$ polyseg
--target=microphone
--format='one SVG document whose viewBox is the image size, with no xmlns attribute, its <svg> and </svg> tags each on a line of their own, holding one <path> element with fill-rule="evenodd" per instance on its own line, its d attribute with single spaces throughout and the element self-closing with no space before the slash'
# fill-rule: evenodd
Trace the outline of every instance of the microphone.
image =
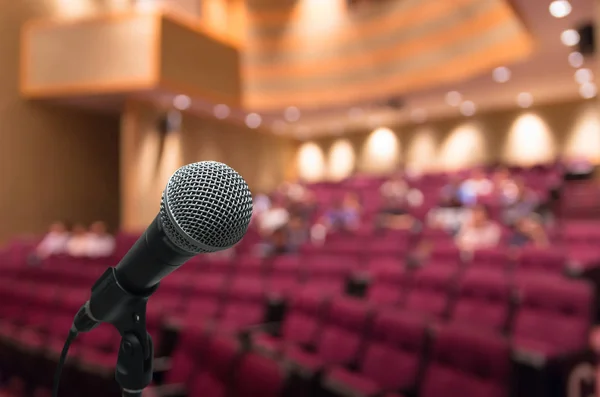
<svg viewBox="0 0 600 397">
<path fill-rule="evenodd" d="M 111 323 L 122 336 L 115 371 L 115 377 L 123 392 L 123 396 L 139 397 L 152 380 L 154 351 L 152 339 L 146 329 L 146 301 L 158 287 L 161 280 L 197 254 L 214 252 L 230 248 L 240 241 L 247 231 L 252 215 L 252 197 L 246 182 L 235 170 L 219 162 L 208 161 L 190 164 L 180 168 L 171 176 L 163 192 L 159 213 L 142 235 L 114 268 L 108 268 L 92 287 L 91 297 L 81 308 L 76 315 L 62 351 L 56 371 L 52 396 L 58 397 L 60 375 L 71 344 L 80 332 L 89 332 L 103 322 Z"/>
<path fill-rule="evenodd" d="M 73 327 L 76 332 L 87 332 L 102 322 L 115 322 L 133 298 L 148 298 L 158 287 L 160 280 L 178 268 L 197 254 L 214 252 L 230 248 L 240 241 L 247 231 L 252 215 L 252 197 L 246 182 L 235 170 L 224 164 L 212 161 L 191 164 L 181 167 L 171 176 L 163 192 L 159 213 L 142 235 L 116 266 L 107 270 L 93 286 L 91 296 L 76 316 Z"/>
</svg>

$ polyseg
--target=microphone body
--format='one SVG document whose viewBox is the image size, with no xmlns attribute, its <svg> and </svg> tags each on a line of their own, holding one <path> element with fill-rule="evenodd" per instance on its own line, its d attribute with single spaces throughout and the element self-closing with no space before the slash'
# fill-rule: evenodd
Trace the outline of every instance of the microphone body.
<svg viewBox="0 0 600 397">
<path fill-rule="evenodd" d="M 199 253 L 214 252 L 232 247 L 243 237 L 249 225 L 252 212 L 252 198 L 246 183 L 234 170 L 223 164 L 214 162 L 201 162 L 182 167 L 174 173 L 164 191 L 159 213 L 140 237 L 115 267 L 107 269 L 93 286 L 91 296 L 75 317 L 73 328 L 79 332 L 89 331 L 102 322 L 109 322 L 120 328 L 116 323 L 122 321 L 125 312 L 132 313 L 132 306 L 139 306 L 132 315 L 137 316 L 136 322 L 144 323 L 146 301 L 158 287 L 162 279 Z"/>
</svg>

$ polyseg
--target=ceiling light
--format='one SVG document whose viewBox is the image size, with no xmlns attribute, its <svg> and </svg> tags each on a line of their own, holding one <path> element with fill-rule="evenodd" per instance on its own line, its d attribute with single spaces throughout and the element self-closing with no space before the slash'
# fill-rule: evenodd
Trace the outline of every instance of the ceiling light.
<svg viewBox="0 0 600 397">
<path fill-rule="evenodd" d="M 460 104 L 460 112 L 465 116 L 470 116 L 474 115 L 476 111 L 476 107 L 474 103 L 471 101 L 465 101 Z"/>
<path fill-rule="evenodd" d="M 498 67 L 494 69 L 492 74 L 493 80 L 499 83 L 503 83 L 507 82 L 510 78 L 511 76 L 511 72 L 509 68 L 501 66 L 503 67 Z"/>
<path fill-rule="evenodd" d="M 579 90 L 580 94 L 583 98 L 589 99 L 595 97 L 597 94 L 597 88 L 595 84 L 591 82 L 588 82 L 581 85 Z"/>
<path fill-rule="evenodd" d="M 227 118 L 230 114 L 230 109 L 227 105 L 223 104 L 219 104 L 214 107 L 213 112 L 215 116 L 219 119 L 223 119 Z"/>
<path fill-rule="evenodd" d="M 451 91 L 446 94 L 446 102 L 451 106 L 459 106 L 462 100 L 462 96 L 459 92 L 455 91 Z"/>
<path fill-rule="evenodd" d="M 262 121 L 262 119 L 260 115 L 256 113 L 251 113 L 247 115 L 245 119 L 246 125 L 250 128 L 254 129 L 259 127 Z"/>
<path fill-rule="evenodd" d="M 180 110 L 184 110 L 188 109 L 191 105 L 191 100 L 189 96 L 183 95 L 178 95 L 174 97 L 173 101 L 173 105 L 176 109 Z"/>
<path fill-rule="evenodd" d="M 575 68 L 579 68 L 583 65 L 584 61 L 584 57 L 583 56 L 580 52 L 574 51 L 569 54 L 568 59 L 570 65 Z"/>
<path fill-rule="evenodd" d="M 422 123 L 426 121 L 427 119 L 427 113 L 424 109 L 420 108 L 416 109 L 414 109 L 411 113 L 411 120 L 416 123 Z"/>
<path fill-rule="evenodd" d="M 571 13 L 572 9 L 571 4 L 566 0 L 555 0 L 550 4 L 549 8 L 550 14 L 556 18 L 562 18 L 567 16 Z"/>
<path fill-rule="evenodd" d="M 517 104 L 522 108 L 529 108 L 533 103 L 533 97 L 531 93 L 525 92 L 521 92 L 517 97 Z"/>
<path fill-rule="evenodd" d="M 578 44 L 580 39 L 580 35 L 579 34 L 576 30 L 572 29 L 564 30 L 561 34 L 561 40 L 564 45 L 569 46 L 574 46 Z"/>
<path fill-rule="evenodd" d="M 295 122 L 299 120 L 301 115 L 300 111 L 297 107 L 293 106 L 289 106 L 291 107 L 286 108 L 284 112 L 284 116 L 287 121 L 290 122 Z"/>
<path fill-rule="evenodd" d="M 357 119 L 361 117 L 363 114 L 364 113 L 362 109 L 357 107 L 352 107 L 348 112 L 348 116 L 353 119 Z"/>
<path fill-rule="evenodd" d="M 589 82 L 593 79 L 593 75 L 591 70 L 587 68 L 580 68 L 582 69 L 578 69 L 575 73 L 575 79 L 577 83 L 582 84 Z"/>
</svg>

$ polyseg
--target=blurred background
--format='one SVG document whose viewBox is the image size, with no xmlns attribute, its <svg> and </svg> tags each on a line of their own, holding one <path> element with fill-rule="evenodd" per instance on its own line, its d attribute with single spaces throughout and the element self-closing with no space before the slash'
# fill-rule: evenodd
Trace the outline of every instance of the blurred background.
<svg viewBox="0 0 600 397">
<path fill-rule="evenodd" d="M 167 280 L 150 302 L 147 323 L 158 347 L 157 376 L 149 393 L 169 394 L 165 384 L 183 384 L 188 396 L 367 396 L 582 396 L 593 396 L 595 385 L 594 325 L 598 316 L 596 287 L 600 282 L 600 190 L 596 169 L 600 159 L 600 115 L 595 78 L 598 1 L 581 0 L 0 0 L 0 268 L 0 381 L 6 396 L 47 395 L 50 377 L 72 317 L 105 267 L 114 265 L 158 213 L 161 192 L 174 170 L 189 163 L 214 159 L 232 166 L 247 180 L 254 197 L 254 218 L 245 240 L 229 251 L 198 257 Z M 63 389 L 65 395 L 119 395 L 112 378 L 119 339 L 109 328 L 83 337 L 75 346 Z M 221 357 L 226 371 L 199 357 Z M 460 368 L 460 377 L 445 374 L 447 366 Z M 377 356 L 380 347 L 399 355 Z"/>
</svg>

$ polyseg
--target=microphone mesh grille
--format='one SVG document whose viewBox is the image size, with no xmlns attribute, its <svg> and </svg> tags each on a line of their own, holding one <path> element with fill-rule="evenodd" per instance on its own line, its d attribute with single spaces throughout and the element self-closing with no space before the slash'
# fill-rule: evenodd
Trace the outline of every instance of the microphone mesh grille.
<svg viewBox="0 0 600 397">
<path fill-rule="evenodd" d="M 177 170 L 171 177 L 163 194 L 160 211 L 162 224 L 166 234 L 176 246 L 188 252 L 193 253 L 213 252 L 230 248 L 242 239 L 248 228 L 252 214 L 252 196 L 244 179 L 234 170 L 228 166 L 219 162 L 207 161 L 187 165 Z"/>
</svg>

